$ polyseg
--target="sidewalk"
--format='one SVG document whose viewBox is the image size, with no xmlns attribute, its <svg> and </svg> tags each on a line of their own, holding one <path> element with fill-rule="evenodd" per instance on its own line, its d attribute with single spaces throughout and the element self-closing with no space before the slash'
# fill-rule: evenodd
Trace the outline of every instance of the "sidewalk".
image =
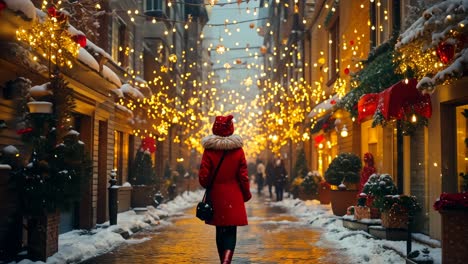
<svg viewBox="0 0 468 264">
<path fill-rule="evenodd" d="M 173 200 L 161 205 L 156 208 L 152 206 L 148 206 L 146 211 L 136 210 L 143 213 L 137 214 L 135 211 L 131 210 L 118 214 L 117 225 L 109 226 L 109 222 L 99 225 L 95 229 L 89 230 L 75 230 L 59 235 L 59 251 L 55 254 L 47 259 L 47 264 L 78 263 L 88 259 L 108 252 L 126 243 L 131 244 L 138 243 L 145 240 L 138 240 L 130 238 L 133 234 L 142 230 L 171 224 L 166 218 L 178 214 L 182 211 L 195 205 L 202 198 L 203 194 L 202 190 L 191 192 L 186 192 L 178 196 Z M 19 262 L 11 262 L 8 264 L 43 264 L 42 260 L 36 262 L 26 259 Z"/>
</svg>

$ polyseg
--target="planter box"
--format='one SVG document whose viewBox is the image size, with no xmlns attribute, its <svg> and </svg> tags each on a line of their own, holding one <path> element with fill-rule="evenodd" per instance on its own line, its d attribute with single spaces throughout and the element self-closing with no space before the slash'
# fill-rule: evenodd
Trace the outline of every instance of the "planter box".
<svg viewBox="0 0 468 264">
<path fill-rule="evenodd" d="M 369 207 L 365 206 L 355 206 L 354 209 L 354 219 L 357 220 L 365 219 L 369 219 L 371 218 L 370 211 Z"/>
<path fill-rule="evenodd" d="M 132 208 L 139 207 L 145 207 L 149 205 L 154 205 L 155 194 L 157 193 L 157 189 L 156 186 L 152 185 L 134 185 L 132 190 L 131 199 L 131 206 Z"/>
<path fill-rule="evenodd" d="M 404 241 L 406 240 L 408 235 L 406 230 L 400 229 L 388 229 L 381 226 L 369 226 L 369 233 L 373 236 L 377 238 L 388 240 L 397 241 Z"/>
<path fill-rule="evenodd" d="M 60 215 L 59 211 L 53 213 L 49 213 L 45 215 L 39 216 L 33 216 L 28 219 L 28 253 L 29 257 L 33 260 L 40 260 L 45 262 L 49 256 L 51 256 L 58 251 L 58 241 L 59 231 Z"/>
<path fill-rule="evenodd" d="M 129 210 L 132 208 L 131 207 L 132 187 L 124 187 L 120 186 L 118 190 L 118 213 L 124 212 Z"/>
<path fill-rule="evenodd" d="M 346 214 L 347 212 L 347 208 L 350 206 L 355 204 L 357 199 L 358 191 L 356 190 L 331 190 L 331 204 L 332 210 L 334 215 L 338 216 L 342 216 Z"/>
<path fill-rule="evenodd" d="M 347 228 L 351 230 L 361 230 L 367 232 L 369 232 L 369 227 L 372 226 L 377 226 L 381 224 L 377 221 L 373 222 L 365 222 L 356 220 L 346 219 L 342 219 L 343 227 Z"/>
<path fill-rule="evenodd" d="M 382 226 L 385 228 L 390 229 L 407 229 L 408 227 L 408 214 L 406 213 L 396 213 L 391 210 L 390 211 L 381 213 Z"/>
<path fill-rule="evenodd" d="M 468 224 L 468 210 L 445 210 L 440 212 L 442 219 L 442 263 L 466 263 L 468 256 Z"/>
</svg>

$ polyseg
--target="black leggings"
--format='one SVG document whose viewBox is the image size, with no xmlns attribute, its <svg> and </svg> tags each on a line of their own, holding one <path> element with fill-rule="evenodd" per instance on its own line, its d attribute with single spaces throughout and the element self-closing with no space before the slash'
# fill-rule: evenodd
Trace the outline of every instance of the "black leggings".
<svg viewBox="0 0 468 264">
<path fill-rule="evenodd" d="M 216 226 L 216 242 L 219 253 L 225 250 L 230 250 L 234 251 L 236 243 L 236 240 L 237 226 Z"/>
</svg>

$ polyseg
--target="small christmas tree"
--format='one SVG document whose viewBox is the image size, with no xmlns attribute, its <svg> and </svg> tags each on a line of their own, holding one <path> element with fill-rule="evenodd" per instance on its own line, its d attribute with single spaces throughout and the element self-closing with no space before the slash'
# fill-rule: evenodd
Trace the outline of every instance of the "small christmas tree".
<svg viewBox="0 0 468 264">
<path fill-rule="evenodd" d="M 297 151 L 297 157 L 295 165 L 293 171 L 292 180 L 297 177 L 300 176 L 300 177 L 304 177 L 306 176 L 308 171 L 309 171 L 307 164 L 305 153 L 304 149 L 302 148 Z"/>
<path fill-rule="evenodd" d="M 361 160 L 356 154 L 350 153 L 340 153 L 337 157 L 333 159 L 325 173 L 325 180 L 332 185 L 340 185 L 346 183 L 359 183 L 361 167 L 362 167 Z"/>
</svg>

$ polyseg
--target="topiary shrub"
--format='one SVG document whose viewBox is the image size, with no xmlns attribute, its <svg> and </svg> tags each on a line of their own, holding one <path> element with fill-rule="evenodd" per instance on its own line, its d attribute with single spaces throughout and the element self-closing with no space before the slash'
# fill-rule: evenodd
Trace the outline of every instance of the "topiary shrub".
<svg viewBox="0 0 468 264">
<path fill-rule="evenodd" d="M 326 171 L 324 176 L 326 181 L 332 185 L 338 185 L 346 183 L 359 183 L 360 179 L 360 173 L 362 166 L 361 159 L 356 154 L 350 153 L 340 153 L 337 157 L 333 159 Z"/>
</svg>

